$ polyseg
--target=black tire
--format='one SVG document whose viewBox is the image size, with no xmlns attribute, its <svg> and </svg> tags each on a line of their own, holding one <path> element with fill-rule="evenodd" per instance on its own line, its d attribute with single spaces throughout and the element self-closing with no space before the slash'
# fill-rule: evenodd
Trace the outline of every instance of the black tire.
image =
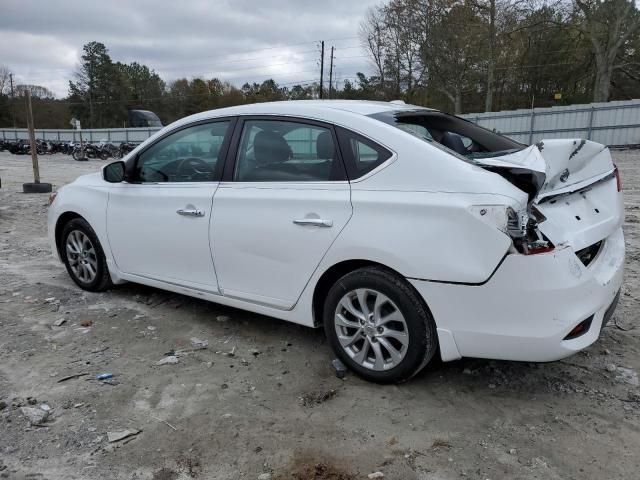
<svg viewBox="0 0 640 480">
<path fill-rule="evenodd" d="M 366 267 L 354 271 L 340 278 L 329 291 L 324 306 L 324 326 L 328 341 L 337 357 L 349 368 L 364 379 L 378 383 L 400 383 L 408 380 L 424 368 L 434 355 L 438 348 L 436 325 L 430 312 L 419 295 L 405 279 L 390 271 L 380 267 Z M 405 319 L 409 339 L 405 355 L 398 364 L 387 370 L 375 370 L 359 364 L 345 351 L 339 342 L 335 324 L 335 315 L 339 302 L 349 292 L 362 288 L 374 290 L 381 293 L 394 303 Z"/>
<path fill-rule="evenodd" d="M 23 193 L 48 193 L 52 192 L 52 184 L 48 183 L 23 183 Z"/>
<path fill-rule="evenodd" d="M 60 252 L 68 273 L 74 282 L 81 288 L 88 291 L 97 292 L 107 290 L 113 286 L 109 273 L 104 252 L 98 239 L 94 231 L 91 227 L 88 222 L 81 218 L 76 218 L 71 220 L 63 227 L 60 238 Z M 95 277 L 92 281 L 85 281 L 77 276 L 70 263 L 72 260 L 66 247 L 68 236 L 75 231 L 79 231 L 88 237 L 94 249 L 97 266 L 96 270 Z"/>
</svg>

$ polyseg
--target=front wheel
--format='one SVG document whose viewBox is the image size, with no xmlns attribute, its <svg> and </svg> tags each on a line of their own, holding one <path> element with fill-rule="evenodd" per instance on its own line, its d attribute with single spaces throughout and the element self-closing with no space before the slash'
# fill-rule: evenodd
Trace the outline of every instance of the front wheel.
<svg viewBox="0 0 640 480">
<path fill-rule="evenodd" d="M 403 278 L 385 269 L 376 267 L 366 267 L 350 273 L 339 279 L 329 291 L 324 307 L 324 323 L 326 336 L 336 355 L 352 370 L 364 379 L 380 383 L 396 383 L 406 381 L 419 372 L 431 359 L 437 350 L 437 336 L 435 324 L 431 314 L 418 294 Z"/>
<path fill-rule="evenodd" d="M 112 285 L 104 253 L 96 234 L 87 221 L 81 218 L 76 218 L 69 221 L 64 227 L 60 238 L 61 254 L 67 270 L 73 281 L 83 289 L 90 291 L 103 291 L 109 289 Z"/>
</svg>

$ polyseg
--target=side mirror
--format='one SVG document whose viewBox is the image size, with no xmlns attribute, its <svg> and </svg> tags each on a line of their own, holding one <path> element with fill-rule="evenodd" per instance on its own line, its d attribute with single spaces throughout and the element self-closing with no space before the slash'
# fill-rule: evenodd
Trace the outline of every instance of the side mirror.
<svg viewBox="0 0 640 480">
<path fill-rule="evenodd" d="M 106 182 L 113 183 L 119 183 L 123 181 L 125 176 L 125 163 L 122 161 L 117 161 L 107 165 L 103 169 L 103 177 Z"/>
</svg>

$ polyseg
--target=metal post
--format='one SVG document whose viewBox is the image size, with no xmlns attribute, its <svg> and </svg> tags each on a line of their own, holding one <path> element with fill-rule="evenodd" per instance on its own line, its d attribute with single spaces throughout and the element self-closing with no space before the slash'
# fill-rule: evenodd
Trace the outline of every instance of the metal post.
<svg viewBox="0 0 640 480">
<path fill-rule="evenodd" d="M 532 108 L 531 115 L 530 127 L 529 138 L 529 144 L 530 146 L 533 142 L 534 129 L 535 121 L 535 112 Z"/>
<path fill-rule="evenodd" d="M 591 140 L 592 131 L 593 125 L 594 114 L 595 108 L 592 106 L 590 110 L 588 127 L 587 140 Z"/>
</svg>

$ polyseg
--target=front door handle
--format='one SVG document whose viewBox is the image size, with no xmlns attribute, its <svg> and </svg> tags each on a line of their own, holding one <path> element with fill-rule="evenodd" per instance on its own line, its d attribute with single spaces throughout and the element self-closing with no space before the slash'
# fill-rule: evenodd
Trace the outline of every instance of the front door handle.
<svg viewBox="0 0 640 480">
<path fill-rule="evenodd" d="M 301 219 L 293 219 L 293 223 L 297 225 L 307 225 L 321 227 L 333 227 L 333 220 L 326 220 L 318 218 L 303 218 Z"/>
<path fill-rule="evenodd" d="M 195 209 L 180 209 L 176 212 L 180 215 L 186 216 L 201 217 L 205 215 L 204 211 L 203 210 Z"/>
</svg>

